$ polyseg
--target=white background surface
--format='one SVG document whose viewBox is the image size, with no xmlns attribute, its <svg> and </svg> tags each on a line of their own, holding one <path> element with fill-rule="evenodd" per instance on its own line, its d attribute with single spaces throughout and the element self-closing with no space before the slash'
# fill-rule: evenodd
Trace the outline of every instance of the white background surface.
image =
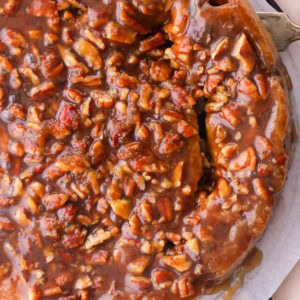
<svg viewBox="0 0 300 300">
<path fill-rule="evenodd" d="M 296 24 L 300 25 L 300 1 L 298 0 L 275 0 L 278 5 L 280 6 L 283 11 L 287 13 L 292 21 Z"/>
<path fill-rule="evenodd" d="M 300 283 L 299 285 L 300 279 L 300 260 L 293 270 L 288 276 L 283 283 L 273 298 L 273 300 L 299 300 L 300 298 Z"/>
</svg>

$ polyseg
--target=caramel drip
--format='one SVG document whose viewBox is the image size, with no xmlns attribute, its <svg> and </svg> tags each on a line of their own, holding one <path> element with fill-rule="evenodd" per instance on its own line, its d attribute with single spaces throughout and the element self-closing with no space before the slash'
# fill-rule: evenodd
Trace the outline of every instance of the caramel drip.
<svg viewBox="0 0 300 300">
<path fill-rule="evenodd" d="M 225 281 L 220 284 L 206 290 L 206 295 L 215 295 L 223 291 L 223 296 L 222 300 L 231 300 L 236 294 L 239 289 L 242 288 L 246 275 L 258 267 L 261 263 L 263 258 L 263 254 L 261 250 L 255 248 L 248 256 L 244 262 L 235 272 L 232 276 Z"/>
</svg>

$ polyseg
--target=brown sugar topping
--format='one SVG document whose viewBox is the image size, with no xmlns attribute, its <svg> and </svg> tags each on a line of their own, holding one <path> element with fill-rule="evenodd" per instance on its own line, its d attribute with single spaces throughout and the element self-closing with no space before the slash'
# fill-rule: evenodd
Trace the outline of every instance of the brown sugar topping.
<svg viewBox="0 0 300 300">
<path fill-rule="evenodd" d="M 108 299 L 176 299 L 193 297 L 197 286 L 203 294 L 207 283 L 222 281 L 237 267 L 264 231 L 271 214 L 275 194 L 280 191 L 285 179 L 288 154 L 285 146 L 288 126 L 287 97 L 274 46 L 246 1 L 213 1 L 171 0 L 81 0 L 9 0 L 0 9 L 0 265 L 1 293 L 10 293 L 14 298 L 34 300 L 45 299 L 71 300 Z"/>
</svg>

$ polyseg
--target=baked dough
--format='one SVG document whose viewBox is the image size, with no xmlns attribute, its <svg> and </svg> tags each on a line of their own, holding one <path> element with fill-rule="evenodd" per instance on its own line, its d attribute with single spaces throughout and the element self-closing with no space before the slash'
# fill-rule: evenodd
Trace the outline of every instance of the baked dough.
<svg viewBox="0 0 300 300">
<path fill-rule="evenodd" d="M 205 293 L 206 287 L 225 280 L 240 264 L 262 235 L 271 216 L 275 197 L 281 190 L 286 177 L 288 156 L 289 110 L 287 86 L 277 52 L 269 34 L 246 0 L 211 1 L 205 0 L 9 0 L 0 10 L 0 238 L 0 275 L 2 279 L 0 298 L 80 300 L 97 299 L 169 299 L 192 298 Z"/>
</svg>

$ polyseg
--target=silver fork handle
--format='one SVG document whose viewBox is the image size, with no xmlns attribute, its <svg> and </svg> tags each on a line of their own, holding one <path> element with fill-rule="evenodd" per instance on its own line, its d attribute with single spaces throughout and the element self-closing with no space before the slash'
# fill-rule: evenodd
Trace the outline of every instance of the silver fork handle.
<svg viewBox="0 0 300 300">
<path fill-rule="evenodd" d="M 289 45 L 293 42 L 300 39 L 300 27 L 291 22 L 287 15 L 285 13 L 275 12 L 258 12 L 259 17 L 261 18 L 264 24 L 268 30 L 271 34 L 274 41 L 279 51 L 285 51 Z"/>
</svg>

